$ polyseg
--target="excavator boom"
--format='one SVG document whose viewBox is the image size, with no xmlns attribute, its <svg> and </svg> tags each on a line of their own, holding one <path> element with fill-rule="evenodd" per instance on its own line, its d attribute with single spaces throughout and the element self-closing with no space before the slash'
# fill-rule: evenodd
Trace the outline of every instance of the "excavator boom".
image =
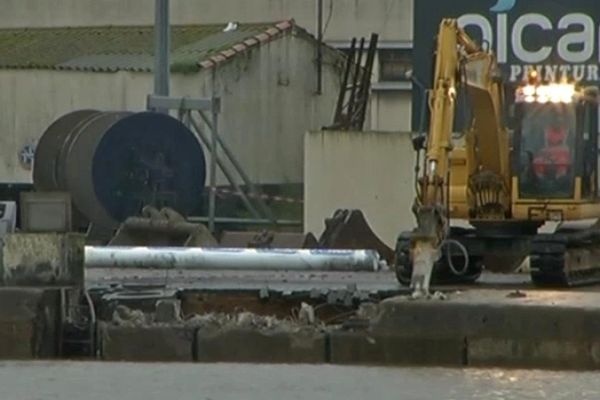
<svg viewBox="0 0 600 400">
<path fill-rule="evenodd" d="M 418 192 L 414 204 L 417 226 L 413 234 L 412 255 L 414 266 L 411 285 L 416 292 L 428 292 L 432 269 L 435 262 L 441 255 L 440 249 L 446 240 L 449 228 L 449 204 L 450 164 L 453 147 L 452 136 L 459 89 L 466 89 L 474 105 L 472 126 L 465 139 L 467 143 L 466 161 L 469 178 L 468 192 L 475 209 L 493 209 L 496 214 L 510 205 L 509 184 L 509 149 L 507 132 L 501 124 L 502 88 L 496 77 L 497 64 L 492 53 L 481 49 L 459 26 L 456 19 L 445 19 L 441 22 L 438 36 L 433 87 L 429 94 L 430 121 L 426 145 L 423 173 L 418 180 Z M 489 199 L 494 202 L 494 207 L 478 199 L 480 192 L 490 190 L 496 194 Z"/>
</svg>

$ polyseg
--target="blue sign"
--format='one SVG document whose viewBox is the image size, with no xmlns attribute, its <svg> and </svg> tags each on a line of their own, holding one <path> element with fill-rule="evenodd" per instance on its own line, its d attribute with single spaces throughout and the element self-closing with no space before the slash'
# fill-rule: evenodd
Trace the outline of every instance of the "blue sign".
<svg viewBox="0 0 600 400">
<path fill-rule="evenodd" d="M 455 18 L 473 39 L 494 51 L 506 82 L 513 87 L 522 81 L 533 68 L 544 79 L 550 81 L 571 79 L 588 84 L 598 84 L 600 80 L 600 3 L 596 0 L 454 0 L 450 1 L 428 0 L 416 0 L 414 7 L 414 75 L 427 87 L 431 87 L 435 38 L 442 18 Z M 422 95 L 416 89 L 413 98 L 413 129 L 417 131 Z"/>
</svg>

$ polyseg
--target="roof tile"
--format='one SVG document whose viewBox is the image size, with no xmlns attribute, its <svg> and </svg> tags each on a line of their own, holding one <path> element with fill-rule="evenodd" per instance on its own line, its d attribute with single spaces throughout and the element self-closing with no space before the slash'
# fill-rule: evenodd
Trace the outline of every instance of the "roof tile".
<svg viewBox="0 0 600 400">
<path fill-rule="evenodd" d="M 270 40 L 271 38 L 271 36 L 265 33 L 260 33 L 254 36 L 259 42 L 265 42 Z"/>
<path fill-rule="evenodd" d="M 222 51 L 221 54 L 222 55 L 227 58 L 229 58 L 236 55 L 237 53 L 236 51 L 231 49 L 229 49 Z"/>
<path fill-rule="evenodd" d="M 249 47 L 253 46 L 259 43 L 257 39 L 253 38 L 252 38 L 245 40 L 243 43 Z"/>
<path fill-rule="evenodd" d="M 293 24 L 293 21 L 289 20 L 285 20 L 287 21 L 283 21 L 276 24 L 275 26 L 282 31 L 283 31 L 287 30 L 291 28 Z"/>
<path fill-rule="evenodd" d="M 264 32 L 270 36 L 274 36 L 279 34 L 282 32 L 278 29 L 276 28 L 271 27 L 273 28 L 269 28 Z"/>
</svg>

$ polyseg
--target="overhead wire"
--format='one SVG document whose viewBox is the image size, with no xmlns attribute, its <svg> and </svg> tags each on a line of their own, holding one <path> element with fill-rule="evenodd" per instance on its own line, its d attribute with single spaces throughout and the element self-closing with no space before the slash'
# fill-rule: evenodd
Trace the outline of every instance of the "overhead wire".
<svg viewBox="0 0 600 400">
<path fill-rule="evenodd" d="M 323 37 L 324 37 L 326 33 L 332 18 L 333 14 L 333 6 L 334 0 L 330 0 L 329 6 L 328 15 L 326 22 L 323 29 Z"/>
</svg>

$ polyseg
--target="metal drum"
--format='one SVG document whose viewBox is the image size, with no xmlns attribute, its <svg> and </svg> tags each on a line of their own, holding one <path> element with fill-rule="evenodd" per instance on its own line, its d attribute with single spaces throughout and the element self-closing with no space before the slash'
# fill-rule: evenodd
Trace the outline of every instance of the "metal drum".
<svg viewBox="0 0 600 400">
<path fill-rule="evenodd" d="M 38 144 L 35 157 L 33 177 L 36 190 L 69 192 L 76 209 L 91 222 L 103 227 L 113 227 L 130 216 L 138 214 L 145 205 L 172 208 L 184 215 L 192 213 L 199 206 L 206 175 L 206 163 L 202 147 L 192 132 L 179 121 L 167 115 L 149 112 L 134 113 L 126 112 L 101 112 L 90 110 L 83 110 L 70 113 L 58 119 L 44 133 Z"/>
<path fill-rule="evenodd" d="M 58 155 L 66 138 L 71 132 L 77 128 L 80 123 L 95 114 L 99 113 L 99 111 L 91 110 L 78 110 L 62 116 L 52 123 L 46 130 L 38 142 L 35 153 L 33 173 L 33 179 L 36 191 L 48 191 L 59 190 L 56 174 L 56 164 L 58 161 Z"/>
</svg>

